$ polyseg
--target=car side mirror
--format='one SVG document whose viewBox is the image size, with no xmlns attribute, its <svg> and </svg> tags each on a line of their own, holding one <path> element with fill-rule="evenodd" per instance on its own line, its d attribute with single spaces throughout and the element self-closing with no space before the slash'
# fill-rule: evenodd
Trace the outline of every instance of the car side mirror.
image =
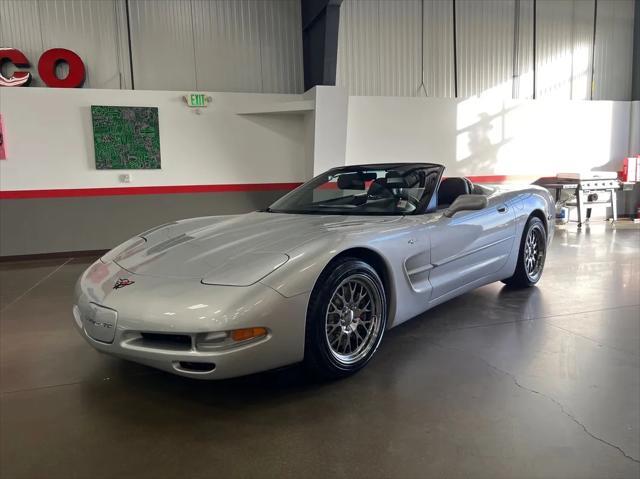
<svg viewBox="0 0 640 479">
<path fill-rule="evenodd" d="M 466 194 L 458 196 L 456 200 L 443 212 L 444 216 L 450 218 L 454 216 L 454 214 L 460 211 L 479 210 L 483 209 L 487 207 L 487 199 L 485 195 Z"/>
</svg>

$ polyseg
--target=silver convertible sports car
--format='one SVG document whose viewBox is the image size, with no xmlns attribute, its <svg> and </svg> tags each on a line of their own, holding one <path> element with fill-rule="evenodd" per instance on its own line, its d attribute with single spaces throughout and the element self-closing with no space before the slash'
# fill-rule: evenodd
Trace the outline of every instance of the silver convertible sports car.
<svg viewBox="0 0 640 479">
<path fill-rule="evenodd" d="M 76 286 L 73 315 L 79 332 L 96 350 L 188 377 L 214 379 L 245 375 L 303 361 L 314 372 L 329 378 L 343 377 L 364 367 L 377 350 L 385 331 L 443 302 L 478 287 L 498 280 L 518 288 L 537 284 L 543 271 L 547 247 L 553 235 L 554 203 L 547 190 L 534 186 L 511 190 L 477 185 L 462 177 L 443 178 L 444 166 L 434 164 L 397 163 L 339 167 L 320 175 L 281 198 L 265 210 L 234 216 L 209 216 L 173 222 L 146 231 L 108 252 L 83 273 Z"/>
</svg>

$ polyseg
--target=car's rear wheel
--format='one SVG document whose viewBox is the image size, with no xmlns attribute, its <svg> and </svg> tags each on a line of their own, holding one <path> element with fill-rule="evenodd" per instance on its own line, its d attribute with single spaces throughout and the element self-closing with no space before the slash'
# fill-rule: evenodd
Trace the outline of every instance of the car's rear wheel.
<svg viewBox="0 0 640 479">
<path fill-rule="evenodd" d="M 510 286 L 523 288 L 535 285 L 541 278 L 544 267 L 546 256 L 547 237 L 545 228 L 543 222 L 538 218 L 532 215 L 529 219 L 525 227 L 521 240 L 516 269 L 513 276 L 504 280 L 504 283 Z"/>
<path fill-rule="evenodd" d="M 383 284 L 376 270 L 365 262 L 355 258 L 344 257 L 332 262 L 318 280 L 314 289 L 307 314 L 305 354 L 305 362 L 312 371 L 325 378 L 339 378 L 352 374 L 365 366 L 374 354 L 381 341 L 386 326 L 387 316 L 387 303 Z"/>
</svg>

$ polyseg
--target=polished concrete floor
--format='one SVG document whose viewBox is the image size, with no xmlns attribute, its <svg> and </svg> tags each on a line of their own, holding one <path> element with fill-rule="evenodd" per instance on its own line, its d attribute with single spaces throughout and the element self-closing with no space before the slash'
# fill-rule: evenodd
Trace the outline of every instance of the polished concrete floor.
<svg viewBox="0 0 640 479">
<path fill-rule="evenodd" d="M 91 349 L 71 327 L 71 287 L 89 259 L 67 259 L 0 264 L 0 428 L 0 474 L 1 478 L 238 477 L 337 477 L 360 478 L 395 477 L 571 478 L 640 477 L 640 229 L 630 226 L 613 229 L 596 223 L 578 233 L 574 225 L 557 231 L 539 287 L 517 292 L 495 283 L 447 303 L 387 333 L 377 356 L 364 371 L 349 379 L 327 384 L 310 381 L 299 368 L 221 382 L 201 382 L 180 378 L 100 354 Z"/>
</svg>

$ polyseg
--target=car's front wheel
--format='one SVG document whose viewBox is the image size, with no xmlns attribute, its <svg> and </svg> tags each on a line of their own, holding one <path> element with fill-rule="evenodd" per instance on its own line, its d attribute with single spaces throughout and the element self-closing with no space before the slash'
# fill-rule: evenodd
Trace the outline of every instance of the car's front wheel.
<svg viewBox="0 0 640 479">
<path fill-rule="evenodd" d="M 529 219 L 524 229 L 520 245 L 516 269 L 513 276 L 502 281 L 509 286 L 524 288 L 535 285 L 541 278 L 545 262 L 546 256 L 547 237 L 544 223 L 538 218 L 532 215 Z"/>
<path fill-rule="evenodd" d="M 376 270 L 367 263 L 356 258 L 343 257 L 336 260 L 324 271 L 318 280 L 314 289 L 307 314 L 305 354 L 305 362 L 312 371 L 326 378 L 340 378 L 354 373 L 366 365 L 375 352 L 381 341 L 386 326 L 387 316 L 387 303 L 383 284 Z"/>
</svg>

